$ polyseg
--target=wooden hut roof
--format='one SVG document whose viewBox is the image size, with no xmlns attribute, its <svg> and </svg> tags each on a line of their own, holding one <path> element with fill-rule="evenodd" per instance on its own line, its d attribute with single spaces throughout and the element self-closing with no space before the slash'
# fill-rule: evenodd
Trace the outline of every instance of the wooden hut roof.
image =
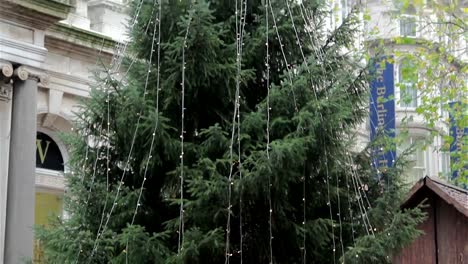
<svg viewBox="0 0 468 264">
<path fill-rule="evenodd" d="M 404 202 L 403 201 L 402 207 L 406 207 L 409 202 L 419 195 L 425 187 L 433 192 L 447 203 L 451 205 L 458 211 L 468 218 L 468 191 L 450 184 L 442 182 L 433 178 L 426 176 L 418 181 L 411 189 L 408 196 Z"/>
</svg>

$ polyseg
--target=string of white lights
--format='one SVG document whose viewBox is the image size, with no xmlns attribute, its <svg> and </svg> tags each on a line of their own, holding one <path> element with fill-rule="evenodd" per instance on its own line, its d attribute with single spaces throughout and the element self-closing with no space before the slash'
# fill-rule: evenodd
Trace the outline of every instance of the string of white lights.
<svg viewBox="0 0 468 264">
<path fill-rule="evenodd" d="M 348 210 L 350 215 L 350 219 L 351 223 L 350 222 L 352 233 L 352 239 L 354 246 L 356 245 L 355 242 L 355 236 L 354 221 L 353 210 L 351 202 L 351 195 L 349 180 L 349 176 L 346 172 L 346 181 L 345 183 L 347 187 L 348 206 Z"/>
<path fill-rule="evenodd" d="M 113 53 L 118 57 L 114 57 L 117 62 L 118 63 L 115 63 L 113 68 L 114 72 L 118 73 L 120 69 L 120 67 L 125 56 L 129 41 L 121 41 L 117 46 L 117 53 Z M 135 14 L 132 21 L 131 22 L 129 29 L 131 31 L 137 23 L 143 4 L 145 1 L 144 0 L 140 0 L 137 5 Z M 152 17 L 154 10 L 154 5 L 151 13 L 151 17 Z M 120 43 L 124 43 L 123 45 Z"/>
<path fill-rule="evenodd" d="M 243 42 L 247 5 L 246 1 L 240 3 L 240 11 L 239 8 L 239 2 L 236 0 L 235 5 L 236 50 L 236 63 L 237 67 L 236 84 L 236 89 L 234 103 L 234 110 L 232 123 L 231 138 L 229 150 L 230 164 L 230 170 L 228 178 L 228 206 L 227 211 L 228 211 L 226 227 L 226 236 L 225 259 L 226 264 L 230 262 L 230 258 L 232 255 L 230 248 L 231 221 L 232 205 L 231 199 L 232 195 L 232 186 L 234 183 L 232 178 L 234 167 L 233 152 L 234 142 L 234 138 L 237 126 L 238 162 L 239 179 L 242 180 L 242 168 L 240 138 L 240 83 L 242 59 Z M 239 212 L 240 250 L 237 252 L 240 253 L 240 262 L 243 263 L 243 248 L 242 213 L 242 186 L 240 186 L 239 204 L 240 203 L 239 209 L 240 213 Z"/>
<path fill-rule="evenodd" d="M 117 205 L 117 201 L 121 191 L 127 171 L 129 171 L 131 157 L 133 153 L 134 147 L 142 116 L 141 108 L 137 114 L 137 119 L 136 124 L 132 138 L 130 148 L 125 164 L 123 171 L 118 184 L 117 191 L 114 197 L 112 205 L 107 215 L 104 225 L 100 225 L 91 254 L 88 261 L 90 262 L 93 258 L 96 251 L 98 247 L 100 237 L 105 232 L 114 210 Z M 143 94 L 143 101 L 145 100 L 147 93 L 147 89 L 149 81 L 149 77 L 151 72 L 152 63 L 152 59 L 154 50 L 151 48 L 149 59 L 148 66 L 146 74 L 145 82 Z M 153 44 L 155 40 L 155 34 L 153 34 L 152 39 Z"/>
<path fill-rule="evenodd" d="M 240 108 L 240 89 L 242 60 L 243 46 L 243 41 L 245 25 L 246 21 L 247 1 L 244 0 L 243 5 L 241 1 L 240 18 L 240 39 L 236 42 L 238 43 L 237 64 L 236 88 L 237 96 L 237 105 L 236 103 L 237 111 L 237 127 L 238 161 L 238 167 L 240 184 L 239 187 L 239 223 L 240 243 L 240 247 L 239 251 L 240 255 L 240 263 L 243 264 L 243 227 L 242 229 L 243 221 L 243 204 L 242 169 L 241 145 Z"/>
<path fill-rule="evenodd" d="M 291 70 L 286 55 L 284 51 L 284 46 L 281 40 L 281 39 L 277 26 L 275 15 L 270 1 L 268 1 L 268 3 L 270 10 L 272 16 L 273 26 L 275 30 L 280 47 L 280 48 L 287 71 L 292 95 L 294 103 L 295 111 L 296 112 L 300 111 L 299 110 L 297 103 L 295 92 L 293 88 L 293 83 Z"/>
<path fill-rule="evenodd" d="M 270 66 L 269 62 L 270 58 L 269 49 L 269 13 L 268 8 L 270 0 L 266 0 L 265 9 L 265 13 L 266 33 L 265 31 L 266 39 L 265 43 L 266 49 L 266 84 L 267 92 L 266 103 L 267 117 L 266 136 L 267 140 L 266 151 L 268 162 L 270 162 L 270 152 L 269 154 L 270 146 Z M 273 264 L 273 246 L 272 217 L 273 211 L 272 204 L 271 189 L 272 185 L 271 180 L 271 175 L 272 174 L 268 173 L 268 192 L 269 214 L 269 218 L 268 222 L 269 226 L 269 263 Z M 304 215 L 304 224 L 305 222 L 305 213 Z"/>
<path fill-rule="evenodd" d="M 374 235 L 374 229 L 373 229 L 369 219 L 368 216 L 365 204 L 364 203 L 364 198 L 365 196 L 367 200 L 367 195 L 364 189 L 364 185 L 359 183 L 357 174 L 355 169 L 354 164 L 352 161 L 352 157 L 348 156 L 350 163 L 352 164 L 351 169 L 351 174 L 355 191 L 357 195 L 357 199 L 361 214 L 362 219 L 367 232 L 369 235 L 369 230 L 372 235 Z M 370 203 L 369 205 L 368 209 L 370 209 Z M 363 194 L 361 194 L 361 189 L 362 191 Z"/>
<path fill-rule="evenodd" d="M 239 186 L 239 232 L 240 240 L 239 238 L 240 250 L 240 263 L 242 264 L 244 260 L 243 248 L 244 244 L 244 236 L 242 228 L 242 209 L 243 205 L 242 194 L 243 196 L 242 187 L 242 161 L 241 144 L 240 109 L 240 89 L 241 75 L 242 61 L 242 57 L 244 34 L 247 12 L 247 0 L 245 0 L 243 4 L 241 2 L 241 15 L 240 19 L 241 24 L 240 33 L 240 38 L 238 42 L 238 53 L 237 66 L 236 87 L 236 91 L 238 91 L 237 114 L 237 149 L 239 160 L 239 179 L 241 184 Z"/>
<path fill-rule="evenodd" d="M 182 74 L 181 87 L 181 124 L 180 145 L 181 147 L 180 160 L 180 208 L 179 213 L 180 215 L 178 235 L 178 255 L 183 250 L 184 232 L 184 216 L 185 212 L 184 207 L 184 153 L 184 139 L 185 129 L 184 125 L 185 113 L 185 85 L 186 53 L 186 48 L 188 36 L 193 16 L 194 11 L 192 11 L 192 3 L 190 3 L 189 16 L 186 30 L 183 42 L 182 53 L 182 63 L 181 70 Z"/>
<path fill-rule="evenodd" d="M 303 242 L 302 246 L 303 252 L 303 263 L 305 264 L 307 260 L 306 239 L 307 239 L 306 230 L 306 224 L 307 220 L 306 215 L 306 181 L 307 177 L 304 175 L 302 179 L 303 183 L 303 196 L 302 200 L 303 206 L 303 223 L 302 221 L 303 229 Z M 289 2 L 290 1 L 286 0 L 286 3 L 289 15 L 292 25 L 294 32 L 295 32 L 296 42 L 299 47 L 303 61 L 304 66 L 306 66 L 306 69 L 310 76 L 311 73 L 309 68 L 307 62 L 303 49 L 300 37 L 299 36 L 298 31 L 296 27 L 292 13 Z M 313 91 L 316 101 L 318 101 L 318 98 L 316 92 L 317 89 L 313 88 Z M 323 118 L 321 113 L 319 113 L 321 119 L 323 122 Z"/>
<path fill-rule="evenodd" d="M 96 175 L 97 164 L 99 159 L 100 159 L 100 154 L 101 146 L 99 143 L 99 141 L 94 140 L 96 139 L 91 139 L 93 144 L 97 144 L 95 145 L 96 149 L 96 158 L 93 165 L 93 172 L 91 178 L 91 182 L 90 186 L 88 190 L 88 198 L 86 202 L 86 204 L 87 204 L 89 200 L 89 196 L 92 190 L 94 183 L 94 182 Z M 100 124 L 99 127 L 99 134 L 98 139 L 101 139 L 102 137 L 102 125 L 104 121 L 104 119 L 102 119 Z M 85 142 L 88 144 L 90 144 L 90 142 Z"/>
<path fill-rule="evenodd" d="M 363 190 L 363 195 L 361 195 L 362 186 L 364 186 L 363 184 L 358 182 L 360 179 L 354 170 L 351 170 L 353 180 L 355 181 L 355 191 L 357 195 L 358 199 L 358 204 L 360 208 L 363 221 L 364 224 L 366 228 L 367 233 L 369 234 L 368 230 L 369 232 L 370 230 L 373 236 L 374 234 L 374 230 L 372 226 L 368 217 L 367 210 L 371 208 L 370 203 L 368 203 L 368 208 L 364 205 L 363 198 L 361 197 L 365 197 L 367 201 L 368 201 L 366 193 Z M 352 157 L 348 151 L 346 154 L 348 157 L 351 163 L 354 164 Z M 320 49 L 318 55 L 323 58 L 325 53 L 321 50 Z M 330 70 L 334 73 L 335 73 L 334 69 L 330 67 Z M 348 77 L 351 76 L 351 72 L 347 72 Z M 351 100 L 348 94 L 345 95 L 347 95 L 349 100 Z M 372 120 L 370 119 L 371 120 L 371 124 L 372 124 Z M 318 41 L 317 38 L 316 41 Z"/>
<path fill-rule="evenodd" d="M 153 35 L 157 34 L 156 33 L 156 28 L 158 29 L 157 46 L 157 61 L 156 65 L 157 69 L 156 80 L 156 112 L 155 123 L 154 128 L 152 132 L 152 137 L 149 151 L 149 155 L 146 161 L 143 177 L 137 201 L 130 226 L 133 226 L 136 216 L 141 205 L 140 205 L 142 194 L 144 189 L 144 185 L 147 179 L 147 173 L 149 165 L 150 160 L 151 160 L 156 136 L 156 132 L 158 127 L 159 121 L 159 104 L 160 82 L 160 52 L 161 30 L 161 19 L 162 1 L 160 0 L 158 2 L 158 14 L 155 20 L 158 26 L 154 25 Z M 128 264 L 129 246 L 129 242 L 127 238 L 125 253 L 126 251 L 126 263 Z M 151 48 L 154 49 L 154 41 Z"/>
<path fill-rule="evenodd" d="M 95 159 L 93 163 L 93 170 L 91 178 L 91 182 L 87 192 L 88 195 L 84 203 L 85 203 L 85 210 L 87 209 L 89 202 L 92 189 L 94 185 L 95 175 L 97 167 L 97 163 L 100 158 L 99 159 L 100 151 L 100 145 L 96 145 L 94 146 L 97 146 L 96 151 L 96 155 Z M 84 184 L 85 177 L 86 173 L 86 167 L 88 159 L 88 155 L 90 147 L 90 139 L 88 134 L 85 139 L 86 148 L 85 152 L 85 159 L 83 163 L 82 172 L 81 183 Z M 81 241 L 79 244 L 79 248 L 77 253 L 77 257 L 75 263 L 78 263 L 78 261 L 82 252 L 81 245 Z M 99 126 L 99 139 L 103 138 L 102 137 L 102 125 L 104 121 L 103 117 Z M 97 143 L 93 142 L 93 144 Z"/>
<path fill-rule="evenodd" d="M 112 74 L 110 69 L 114 69 L 121 66 L 115 66 L 121 62 L 117 62 L 118 58 L 122 58 L 126 53 L 121 51 L 122 47 L 128 45 L 128 42 L 123 41 L 123 37 L 116 46 L 111 62 L 111 68 L 106 69 L 107 77 L 104 83 L 107 94 L 106 102 L 107 106 L 107 131 L 106 170 L 106 178 L 107 188 L 106 199 L 101 219 L 100 227 L 104 218 L 104 214 L 107 204 L 107 198 L 109 190 L 109 159 L 110 137 L 110 90 L 108 86 L 108 78 L 112 78 Z M 85 158 L 83 166 L 83 173 L 82 182 L 83 184 L 85 173 L 86 163 L 88 159 L 88 156 L 90 141 L 97 146 L 96 154 L 96 158 L 94 162 L 92 175 L 92 181 L 89 188 L 87 200 L 85 202 L 85 206 L 88 207 L 90 196 L 94 183 L 97 166 L 97 161 L 101 159 L 99 154 L 102 142 L 104 142 L 102 133 L 104 118 L 103 118 L 99 126 L 98 138 L 90 138 L 89 135 L 85 135 L 86 149 Z M 97 59 L 101 64 L 102 67 L 106 68 L 101 56 L 104 47 L 105 39 L 103 36 Z M 136 14 L 133 18 L 133 22 L 130 29 L 133 29 L 144 0 L 141 0 L 137 6 L 136 10 Z M 75 263 L 78 263 L 80 256 L 83 251 L 80 242 L 76 260 Z M 135 60 L 135 58 L 130 65 L 129 70 Z"/>
<path fill-rule="evenodd" d="M 94 162 L 92 176 L 92 181 L 88 190 L 88 196 L 85 202 L 86 208 L 89 203 L 90 197 L 94 183 L 97 166 L 97 162 L 100 158 L 99 157 L 99 153 L 101 145 L 100 142 L 103 142 L 102 133 L 104 118 L 103 118 L 99 126 L 99 135 L 97 139 L 90 139 L 89 134 L 85 134 L 85 145 L 86 143 L 85 157 L 82 168 L 82 174 L 81 181 L 83 185 L 86 173 L 86 166 L 88 159 L 90 140 L 93 140 L 92 144 L 96 144 L 97 148 L 96 153 L 96 158 Z M 107 200 L 109 181 L 108 182 L 109 162 L 110 133 L 110 125 L 109 121 L 110 119 L 109 115 L 110 111 L 110 90 L 108 86 L 108 78 L 104 82 L 104 88 L 107 94 L 106 102 L 107 106 L 107 141 L 106 160 L 107 158 L 106 166 L 107 172 L 106 170 L 107 185 L 106 202 L 104 206 L 103 212 L 104 212 L 107 204 Z M 104 47 L 104 42 L 105 38 L 102 38 L 97 60 L 96 65 L 99 61 L 103 67 L 105 67 L 101 57 L 102 51 Z M 82 250 L 80 241 L 77 257 L 75 263 L 78 263 Z M 111 77 L 109 70 L 106 70 L 107 77 Z M 112 63 L 114 60 L 117 55 L 116 51 L 113 56 Z M 88 133 L 91 131 L 89 129 L 84 133 Z M 101 223 L 102 225 L 103 216 L 101 218 Z"/>
<path fill-rule="evenodd" d="M 326 175 L 325 175 L 327 187 L 327 205 L 329 208 L 330 217 L 331 221 L 332 238 L 333 248 L 333 262 L 336 263 L 336 247 L 334 227 L 333 215 L 331 202 L 330 195 L 330 185 L 329 181 L 330 179 L 328 169 L 329 171 L 328 160 L 328 155 L 326 147 L 325 149 L 325 163 Z"/>
<path fill-rule="evenodd" d="M 341 251 L 343 257 L 344 255 L 344 247 L 342 237 L 342 232 L 341 213 L 341 209 L 339 193 L 339 188 L 337 188 L 338 209 L 338 213 L 337 214 L 339 219 L 340 231 L 340 237 Z M 295 27 L 291 12 L 288 3 L 288 10 L 290 14 L 293 25 L 296 35 L 298 44 L 301 49 L 301 53 L 303 54 L 302 49 L 299 38 L 297 34 L 297 31 Z M 307 21 L 311 21 L 309 17 L 306 21 L 304 16 L 303 7 L 304 7 L 302 3 L 301 2 L 301 6 L 300 11 L 304 21 L 307 26 Z M 367 216 L 367 214 L 364 210 L 363 216 L 367 217 L 363 220 L 365 221 L 366 219 L 370 226 L 370 224 L 369 220 Z M 353 220 L 352 214 L 352 210 L 351 208 L 349 198 L 348 200 L 349 204 L 349 208 L 351 216 L 351 220 Z M 310 34 L 310 32 L 306 32 L 309 34 L 309 38 L 311 39 L 311 43 L 314 43 Z M 353 237 L 353 242 L 354 240 L 354 231 L 355 233 L 354 227 L 352 227 Z M 339 183 L 338 176 L 336 174 L 336 181 L 338 185 Z M 334 256 L 336 250 L 334 244 L 334 250 L 333 248 Z M 349 194 L 349 184 L 347 184 L 348 188 L 348 196 Z M 309 29 L 313 28 L 309 24 Z M 321 54 L 317 53 L 317 55 L 323 55 L 323 53 Z M 371 232 L 373 232 L 372 228 L 370 228 Z M 314 44 L 314 50 L 316 50 Z M 329 176 L 327 174 L 327 180 Z M 361 204 L 359 204 L 361 210 Z M 370 202 L 369 204 L 369 209 L 370 207 Z M 332 212 L 329 213 L 332 215 Z M 303 58 L 305 59 L 304 55 Z"/>
<path fill-rule="evenodd" d="M 356 198 L 360 212 L 360 215 L 362 219 L 363 224 L 365 228 L 367 235 L 369 235 L 369 229 L 371 229 L 368 225 L 367 218 L 367 214 L 365 208 L 362 203 L 362 197 L 360 193 L 358 183 L 357 185 L 356 180 L 352 172 L 351 177 L 352 181 L 354 190 L 356 195 Z"/>
<path fill-rule="evenodd" d="M 326 171 L 327 197 L 327 205 L 329 208 L 332 231 L 333 254 L 334 262 L 336 262 L 336 242 L 335 242 L 333 214 L 330 195 L 330 186 L 329 179 L 330 179 L 328 163 L 326 145 L 325 148 L 325 155 L 326 159 L 325 161 Z M 302 44 L 296 27 L 291 9 L 288 1 L 286 0 L 286 3 L 288 12 L 296 38 L 296 43 L 298 46 L 303 59 L 303 63 L 306 67 L 307 72 L 310 74 L 310 70 L 305 56 L 303 50 Z M 306 233 L 305 229 L 306 217 L 306 178 L 304 175 L 303 180 L 303 213 L 304 217 L 303 224 L 304 228 L 303 239 L 303 263 L 306 263 Z M 342 236 L 342 225 L 341 218 L 340 205 L 339 188 L 337 187 L 338 208 L 339 212 L 338 212 L 340 232 L 340 243 L 342 247 L 342 255 L 344 255 L 344 250 Z M 318 98 L 316 92 L 317 89 L 315 87 L 312 89 L 316 100 L 318 103 Z M 319 111 L 320 119 L 323 123 L 324 120 L 322 114 Z M 336 179 L 337 183 L 338 185 L 338 179 Z"/>
<path fill-rule="evenodd" d="M 329 161 L 325 160 L 326 166 L 326 175 L 327 191 L 328 189 L 327 196 L 327 205 L 329 206 L 330 214 L 330 218 L 332 226 L 332 235 L 333 247 L 334 263 L 336 260 L 335 254 L 336 250 L 336 245 L 334 235 L 334 225 L 332 208 L 331 206 L 329 177 L 330 178 L 328 171 L 328 162 Z M 304 249 L 303 254 L 303 263 L 306 263 L 306 235 L 305 231 L 306 217 L 306 178 L 304 175 L 303 180 L 303 217 L 304 215 L 303 224 L 304 228 L 303 249 Z M 287 7 L 294 31 L 295 31 L 296 41 L 300 49 L 303 60 L 304 65 L 307 65 L 306 69 L 310 74 L 310 70 L 307 63 L 302 47 L 301 41 L 299 37 L 297 29 L 295 25 L 291 10 L 288 2 L 286 0 Z M 282 49 L 283 57 L 289 68 L 289 65 L 283 50 Z M 318 99 L 316 92 L 317 89 L 313 89 L 316 100 Z M 340 230 L 342 230 L 341 226 L 341 217 L 339 212 L 338 215 L 340 218 Z M 279 33 L 276 28 L 278 39 L 280 39 Z M 323 121 L 323 116 L 319 113 L 322 121 Z M 342 241 L 342 237 L 340 234 L 340 241 Z M 292 82 L 292 78 L 290 78 L 291 84 Z M 344 255 L 344 248 L 342 251 Z M 281 47 L 284 46 L 280 43 Z M 316 50 L 315 46 L 313 50 Z M 337 188 L 337 192 L 339 191 Z"/>
<path fill-rule="evenodd" d="M 105 202 L 103 207 L 102 212 L 100 223 L 100 227 L 101 226 L 104 220 L 104 214 L 106 210 L 108 203 L 108 199 L 110 188 L 109 175 L 110 169 L 109 165 L 110 161 L 110 157 L 109 154 L 111 144 L 110 139 L 111 139 L 110 124 L 110 88 L 106 86 L 106 92 L 107 96 L 106 100 L 107 108 L 107 131 L 106 129 L 107 138 L 105 142 L 106 148 L 106 193 Z M 89 200 L 89 195 L 88 198 Z"/>
</svg>

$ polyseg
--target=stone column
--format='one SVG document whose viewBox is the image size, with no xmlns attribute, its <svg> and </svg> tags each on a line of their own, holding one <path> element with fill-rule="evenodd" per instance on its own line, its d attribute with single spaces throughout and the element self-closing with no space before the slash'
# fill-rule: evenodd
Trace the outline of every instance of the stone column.
<svg viewBox="0 0 468 264">
<path fill-rule="evenodd" d="M 10 81 L 13 74 L 13 67 L 11 63 L 0 59 L 0 132 L 0 263 L 3 263 L 4 255 L 4 251 L 5 225 L 7 198 L 8 170 L 8 161 L 10 137 L 10 125 L 11 103 L 11 94 L 12 88 Z"/>
<path fill-rule="evenodd" d="M 9 156 L 9 167 L 6 222 L 4 264 L 11 264 L 21 263 L 22 260 L 31 260 L 33 255 L 33 234 L 35 199 L 35 171 L 36 149 L 35 145 L 36 133 L 36 116 L 38 81 L 43 79 L 40 74 L 35 73 L 22 65 L 13 71 L 15 76 L 13 93 L 12 106 L 10 147 Z"/>
</svg>

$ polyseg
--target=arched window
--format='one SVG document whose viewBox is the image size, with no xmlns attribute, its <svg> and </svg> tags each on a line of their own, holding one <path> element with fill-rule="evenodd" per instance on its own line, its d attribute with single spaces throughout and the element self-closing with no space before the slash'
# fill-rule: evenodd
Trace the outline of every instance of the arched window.
<svg viewBox="0 0 468 264">
<path fill-rule="evenodd" d="M 400 91 L 400 107 L 411 107 L 413 108 L 418 106 L 417 90 L 418 76 L 417 67 L 413 61 L 407 58 L 403 58 L 400 62 L 399 66 L 398 79 Z"/>
<path fill-rule="evenodd" d="M 64 162 L 62 154 L 57 144 L 51 137 L 46 134 L 41 132 L 37 132 L 36 143 L 36 168 L 40 168 L 45 169 L 59 171 L 64 171 Z"/>
</svg>

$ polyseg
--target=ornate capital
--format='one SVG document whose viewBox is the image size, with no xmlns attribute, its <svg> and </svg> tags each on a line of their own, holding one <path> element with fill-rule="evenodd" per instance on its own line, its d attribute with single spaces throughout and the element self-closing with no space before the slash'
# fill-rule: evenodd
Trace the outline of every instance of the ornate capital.
<svg viewBox="0 0 468 264">
<path fill-rule="evenodd" d="M 11 63 L 9 62 L 4 60 L 0 60 L 0 67 L 2 75 L 7 78 L 11 77 L 13 74 L 13 67 Z"/>
<path fill-rule="evenodd" d="M 34 79 L 44 86 L 48 86 L 49 84 L 49 75 L 42 71 L 26 66 L 18 66 L 14 71 L 14 76 L 21 80 Z"/>
</svg>

